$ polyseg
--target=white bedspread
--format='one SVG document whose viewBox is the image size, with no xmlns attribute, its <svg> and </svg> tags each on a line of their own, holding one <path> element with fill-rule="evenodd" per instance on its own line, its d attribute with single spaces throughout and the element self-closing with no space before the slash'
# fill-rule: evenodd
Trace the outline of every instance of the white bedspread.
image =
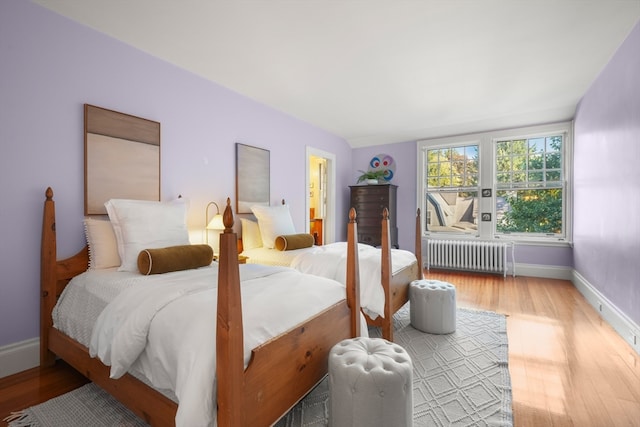
<svg viewBox="0 0 640 427">
<path fill-rule="evenodd" d="M 215 262 L 211 267 L 152 276 L 122 291 L 100 314 L 91 338 L 90 353 L 99 357 L 106 364 L 111 366 L 111 376 L 116 379 L 129 370 L 143 374 L 153 386 L 173 390 L 179 401 L 176 426 L 215 426 L 216 400 L 215 372 L 216 368 L 215 347 L 216 340 L 217 266 Z M 320 277 L 304 276 L 294 269 L 253 265 L 241 266 L 245 362 L 248 363 L 251 349 L 271 338 L 278 335 L 322 310 L 345 298 L 345 287 L 338 282 Z"/>
<path fill-rule="evenodd" d="M 373 319 L 379 316 L 384 316 L 384 307 L 385 299 L 384 292 L 381 282 L 381 249 L 366 244 L 358 244 L 361 304 L 363 311 Z M 322 246 L 315 246 L 304 252 L 299 253 L 293 260 L 290 266 L 301 272 L 329 278 L 346 285 L 346 266 L 347 242 L 338 242 Z M 393 274 L 398 271 L 417 262 L 415 255 L 407 250 L 392 249 L 391 253 Z"/>
</svg>

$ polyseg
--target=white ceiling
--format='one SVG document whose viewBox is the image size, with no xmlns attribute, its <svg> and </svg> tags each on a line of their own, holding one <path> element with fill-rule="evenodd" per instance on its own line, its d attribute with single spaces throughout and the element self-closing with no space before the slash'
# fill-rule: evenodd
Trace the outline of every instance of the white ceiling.
<svg viewBox="0 0 640 427">
<path fill-rule="evenodd" d="M 640 18 L 640 0 L 499 0 L 255 0 L 251 1 L 185 0 L 33 0 L 39 4 L 244 95 L 345 138 L 354 147 L 365 146 L 572 119 L 579 100 Z"/>
</svg>

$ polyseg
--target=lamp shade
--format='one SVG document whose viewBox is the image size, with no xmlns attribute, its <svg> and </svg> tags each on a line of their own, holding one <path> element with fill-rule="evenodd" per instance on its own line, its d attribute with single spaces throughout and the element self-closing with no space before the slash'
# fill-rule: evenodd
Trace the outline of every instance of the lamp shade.
<svg viewBox="0 0 640 427">
<path fill-rule="evenodd" d="M 205 218 L 205 240 L 208 245 L 209 241 L 208 230 L 224 230 L 225 228 L 223 221 L 223 217 L 220 213 L 219 207 L 216 202 L 209 202 L 206 207 Z M 216 214 L 209 220 L 209 209 L 212 205 L 216 207 Z"/>
<path fill-rule="evenodd" d="M 224 230 L 225 227 L 223 223 L 223 219 L 222 215 L 218 213 L 213 217 L 206 227 L 209 230 Z"/>
</svg>

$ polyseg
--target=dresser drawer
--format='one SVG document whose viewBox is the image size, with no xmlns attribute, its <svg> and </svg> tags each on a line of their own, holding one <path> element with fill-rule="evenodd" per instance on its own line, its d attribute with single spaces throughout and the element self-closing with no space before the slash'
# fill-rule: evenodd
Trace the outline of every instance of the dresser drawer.
<svg viewBox="0 0 640 427">
<path fill-rule="evenodd" d="M 389 204 L 389 199 L 388 194 L 362 194 L 360 195 L 355 195 L 351 197 L 351 203 L 382 203 Z"/>
<path fill-rule="evenodd" d="M 360 227 L 360 224 L 358 227 L 358 242 L 361 243 L 370 245 L 375 246 L 380 246 L 381 242 L 380 227 Z"/>
<path fill-rule="evenodd" d="M 382 218 L 365 217 L 361 217 L 359 215 L 356 219 L 358 226 L 359 232 L 361 228 L 366 227 L 370 227 L 375 228 L 376 235 L 377 234 L 379 234 L 381 229 L 381 222 Z"/>
<path fill-rule="evenodd" d="M 368 186 L 364 186 L 356 187 L 358 186 L 351 187 L 351 192 L 352 196 L 371 195 L 389 195 L 389 186 L 385 185 L 370 185 Z"/>
<path fill-rule="evenodd" d="M 369 217 L 382 218 L 382 214 L 383 210 L 388 205 L 377 203 L 357 203 L 351 205 L 356 211 L 357 217 Z"/>
</svg>

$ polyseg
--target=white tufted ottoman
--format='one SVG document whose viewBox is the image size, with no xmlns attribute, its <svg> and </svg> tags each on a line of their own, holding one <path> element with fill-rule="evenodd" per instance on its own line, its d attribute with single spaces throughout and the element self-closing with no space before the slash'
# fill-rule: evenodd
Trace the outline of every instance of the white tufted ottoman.
<svg viewBox="0 0 640 427">
<path fill-rule="evenodd" d="M 402 347 L 381 338 L 368 338 L 360 337 L 341 341 L 332 348 L 329 355 L 329 411 L 330 427 L 353 426 L 368 426 L 395 427 L 412 426 L 413 418 L 412 380 L 413 365 L 410 356 Z"/>
<path fill-rule="evenodd" d="M 410 322 L 413 327 L 427 333 L 436 334 L 446 334 L 454 332 L 456 328 L 456 291 L 454 286 L 447 282 L 432 280 L 416 280 L 410 283 L 409 293 L 410 301 Z"/>
</svg>

